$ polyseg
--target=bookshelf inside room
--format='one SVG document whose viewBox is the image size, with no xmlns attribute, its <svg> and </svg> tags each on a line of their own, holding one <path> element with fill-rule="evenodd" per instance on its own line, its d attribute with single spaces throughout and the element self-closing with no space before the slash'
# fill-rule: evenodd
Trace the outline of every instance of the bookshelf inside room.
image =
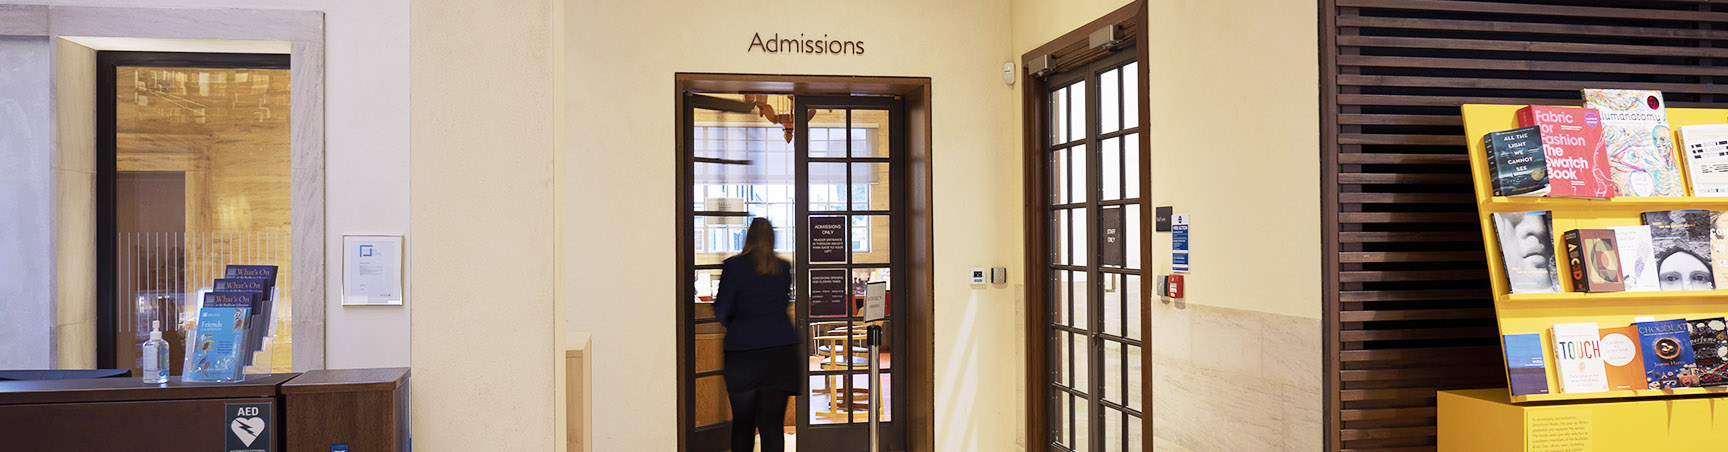
<svg viewBox="0 0 1728 452">
<path fill-rule="evenodd" d="M 1462 110 L 1481 230 L 1487 256 L 1500 335 L 1541 333 L 1549 393 L 1511 396 L 1512 403 L 1711 394 L 1728 394 L 1728 386 L 1647 390 L 1627 390 L 1579 393 L 1561 393 L 1550 328 L 1561 323 L 1595 322 L 1604 328 L 1626 326 L 1642 315 L 1656 320 L 1713 318 L 1728 315 L 1728 289 L 1693 291 L 1625 292 L 1588 293 L 1575 290 L 1566 276 L 1570 271 L 1563 251 L 1557 251 L 1562 293 L 1511 294 L 1492 214 L 1506 212 L 1551 211 L 1553 250 L 1564 250 L 1560 233 L 1571 230 L 1641 225 L 1643 212 L 1689 209 L 1728 211 L 1728 197 L 1620 197 L 1604 199 L 1493 196 L 1492 179 L 1482 139 L 1487 133 L 1519 128 L 1516 112 L 1525 105 L 1463 105 Z M 1728 109 L 1696 109 L 1668 108 L 1668 122 L 1673 131 L 1688 125 L 1728 123 Z"/>
</svg>

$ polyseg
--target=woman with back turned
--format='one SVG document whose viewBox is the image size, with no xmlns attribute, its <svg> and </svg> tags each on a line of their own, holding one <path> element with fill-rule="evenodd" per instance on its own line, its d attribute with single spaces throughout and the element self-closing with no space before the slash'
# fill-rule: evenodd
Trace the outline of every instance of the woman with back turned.
<svg viewBox="0 0 1728 452">
<path fill-rule="evenodd" d="M 790 264 L 774 254 L 775 238 L 771 223 L 765 218 L 755 218 L 749 227 L 742 253 L 724 260 L 714 311 L 727 332 L 724 345 L 724 375 L 732 411 L 731 448 L 733 452 L 753 451 L 753 436 L 760 431 L 763 452 L 779 452 L 784 450 L 783 424 L 788 398 L 798 392 L 801 360 L 797 348 L 800 338 L 787 315 L 791 286 Z"/>
</svg>

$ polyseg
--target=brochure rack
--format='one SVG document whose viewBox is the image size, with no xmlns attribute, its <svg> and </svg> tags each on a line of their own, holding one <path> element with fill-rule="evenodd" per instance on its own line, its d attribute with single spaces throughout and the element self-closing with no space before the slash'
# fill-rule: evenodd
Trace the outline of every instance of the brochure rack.
<svg viewBox="0 0 1728 452">
<path fill-rule="evenodd" d="M 1483 235 L 1500 335 L 1541 333 L 1550 393 L 1510 397 L 1509 403 L 1707 394 L 1728 394 L 1728 387 L 1686 388 L 1663 390 L 1629 390 L 1588 393 L 1560 393 L 1549 328 L 1556 323 L 1595 322 L 1606 328 L 1628 325 L 1638 316 L 1650 316 L 1658 320 L 1728 316 L 1728 288 L 1710 291 L 1621 292 L 1595 293 L 1574 292 L 1566 276 L 1570 270 L 1564 258 L 1558 259 L 1562 284 L 1568 292 L 1543 294 L 1511 294 L 1492 220 L 1491 213 L 1552 210 L 1554 248 L 1563 256 L 1562 232 L 1574 229 L 1640 225 L 1642 212 L 1687 209 L 1728 210 L 1728 197 L 1619 197 L 1605 200 L 1570 198 L 1525 197 L 1513 198 L 1492 196 L 1489 171 L 1481 138 L 1488 133 L 1517 128 L 1516 111 L 1524 105 L 1463 105 L 1462 110 L 1480 227 Z M 1688 125 L 1728 123 L 1728 110 L 1667 108 L 1670 129 Z"/>
</svg>

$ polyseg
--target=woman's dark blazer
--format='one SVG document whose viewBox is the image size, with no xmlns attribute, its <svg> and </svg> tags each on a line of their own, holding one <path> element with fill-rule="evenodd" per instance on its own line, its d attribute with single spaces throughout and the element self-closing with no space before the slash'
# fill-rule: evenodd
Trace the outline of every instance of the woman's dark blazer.
<svg viewBox="0 0 1728 452">
<path fill-rule="evenodd" d="M 715 312 L 719 320 L 727 330 L 724 347 L 727 351 L 755 349 L 799 343 L 799 338 L 787 315 L 791 284 L 790 265 L 783 260 L 778 260 L 782 270 L 776 275 L 757 274 L 755 261 L 749 256 L 740 255 L 727 258 L 723 264 L 720 284 L 715 302 Z"/>
</svg>

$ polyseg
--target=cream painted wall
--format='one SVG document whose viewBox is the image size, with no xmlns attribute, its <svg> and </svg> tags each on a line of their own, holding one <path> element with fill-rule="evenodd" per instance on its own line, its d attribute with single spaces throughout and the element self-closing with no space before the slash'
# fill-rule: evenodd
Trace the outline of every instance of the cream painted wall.
<svg viewBox="0 0 1728 452">
<path fill-rule="evenodd" d="M 419 0 L 410 5 L 412 86 L 411 156 L 412 222 L 416 238 L 408 244 L 418 274 L 411 280 L 416 297 L 411 329 L 416 351 L 413 355 L 412 427 L 418 449 L 435 451 L 563 451 L 563 315 L 555 296 L 554 166 L 560 115 L 555 74 L 555 26 L 561 19 L 555 0 L 515 0 L 478 3 L 464 0 Z"/>
<path fill-rule="evenodd" d="M 1176 213 L 1190 214 L 1192 270 L 1187 278 L 1187 303 L 1315 319 L 1321 318 L 1320 268 L 1319 135 L 1317 9 L 1310 3 L 1269 0 L 1154 0 L 1150 17 L 1150 91 L 1146 94 L 1154 106 L 1149 117 L 1154 204 L 1174 206 Z M 1169 233 L 1156 235 L 1153 245 L 1160 273 L 1169 270 Z"/>
<path fill-rule="evenodd" d="M 677 436 L 675 314 L 674 145 L 675 72 L 923 76 L 932 78 L 934 179 L 936 444 L 939 451 L 994 451 L 1019 449 L 1023 440 L 1023 341 L 1018 283 L 974 289 L 962 279 L 968 267 L 1006 266 L 1017 276 L 1022 254 L 1019 152 L 1014 146 L 1014 90 L 999 79 L 1002 63 L 1016 59 L 1009 46 L 1008 10 L 1001 0 L 840 2 L 756 1 L 728 0 L 701 2 L 655 0 L 632 2 L 584 0 L 569 5 L 567 43 L 570 68 L 567 130 L 570 144 L 560 167 L 563 277 L 571 331 L 592 333 L 594 450 L 675 450 Z M 777 33 L 865 41 L 866 55 L 767 54 L 746 52 L 753 33 Z"/>
<path fill-rule="evenodd" d="M 415 304 L 410 297 L 405 308 L 345 307 L 340 305 L 341 233 L 409 233 L 408 51 L 408 0 L 371 0 L 360 2 L 337 0 L 259 0 L 240 5 L 225 0 L 25 0 L 17 3 L 55 5 L 172 8 L 230 8 L 316 10 L 325 12 L 325 62 L 326 282 L 326 368 L 347 368 L 408 366 L 410 349 L 409 312 Z M 413 278 L 411 264 L 406 276 Z"/>
</svg>

